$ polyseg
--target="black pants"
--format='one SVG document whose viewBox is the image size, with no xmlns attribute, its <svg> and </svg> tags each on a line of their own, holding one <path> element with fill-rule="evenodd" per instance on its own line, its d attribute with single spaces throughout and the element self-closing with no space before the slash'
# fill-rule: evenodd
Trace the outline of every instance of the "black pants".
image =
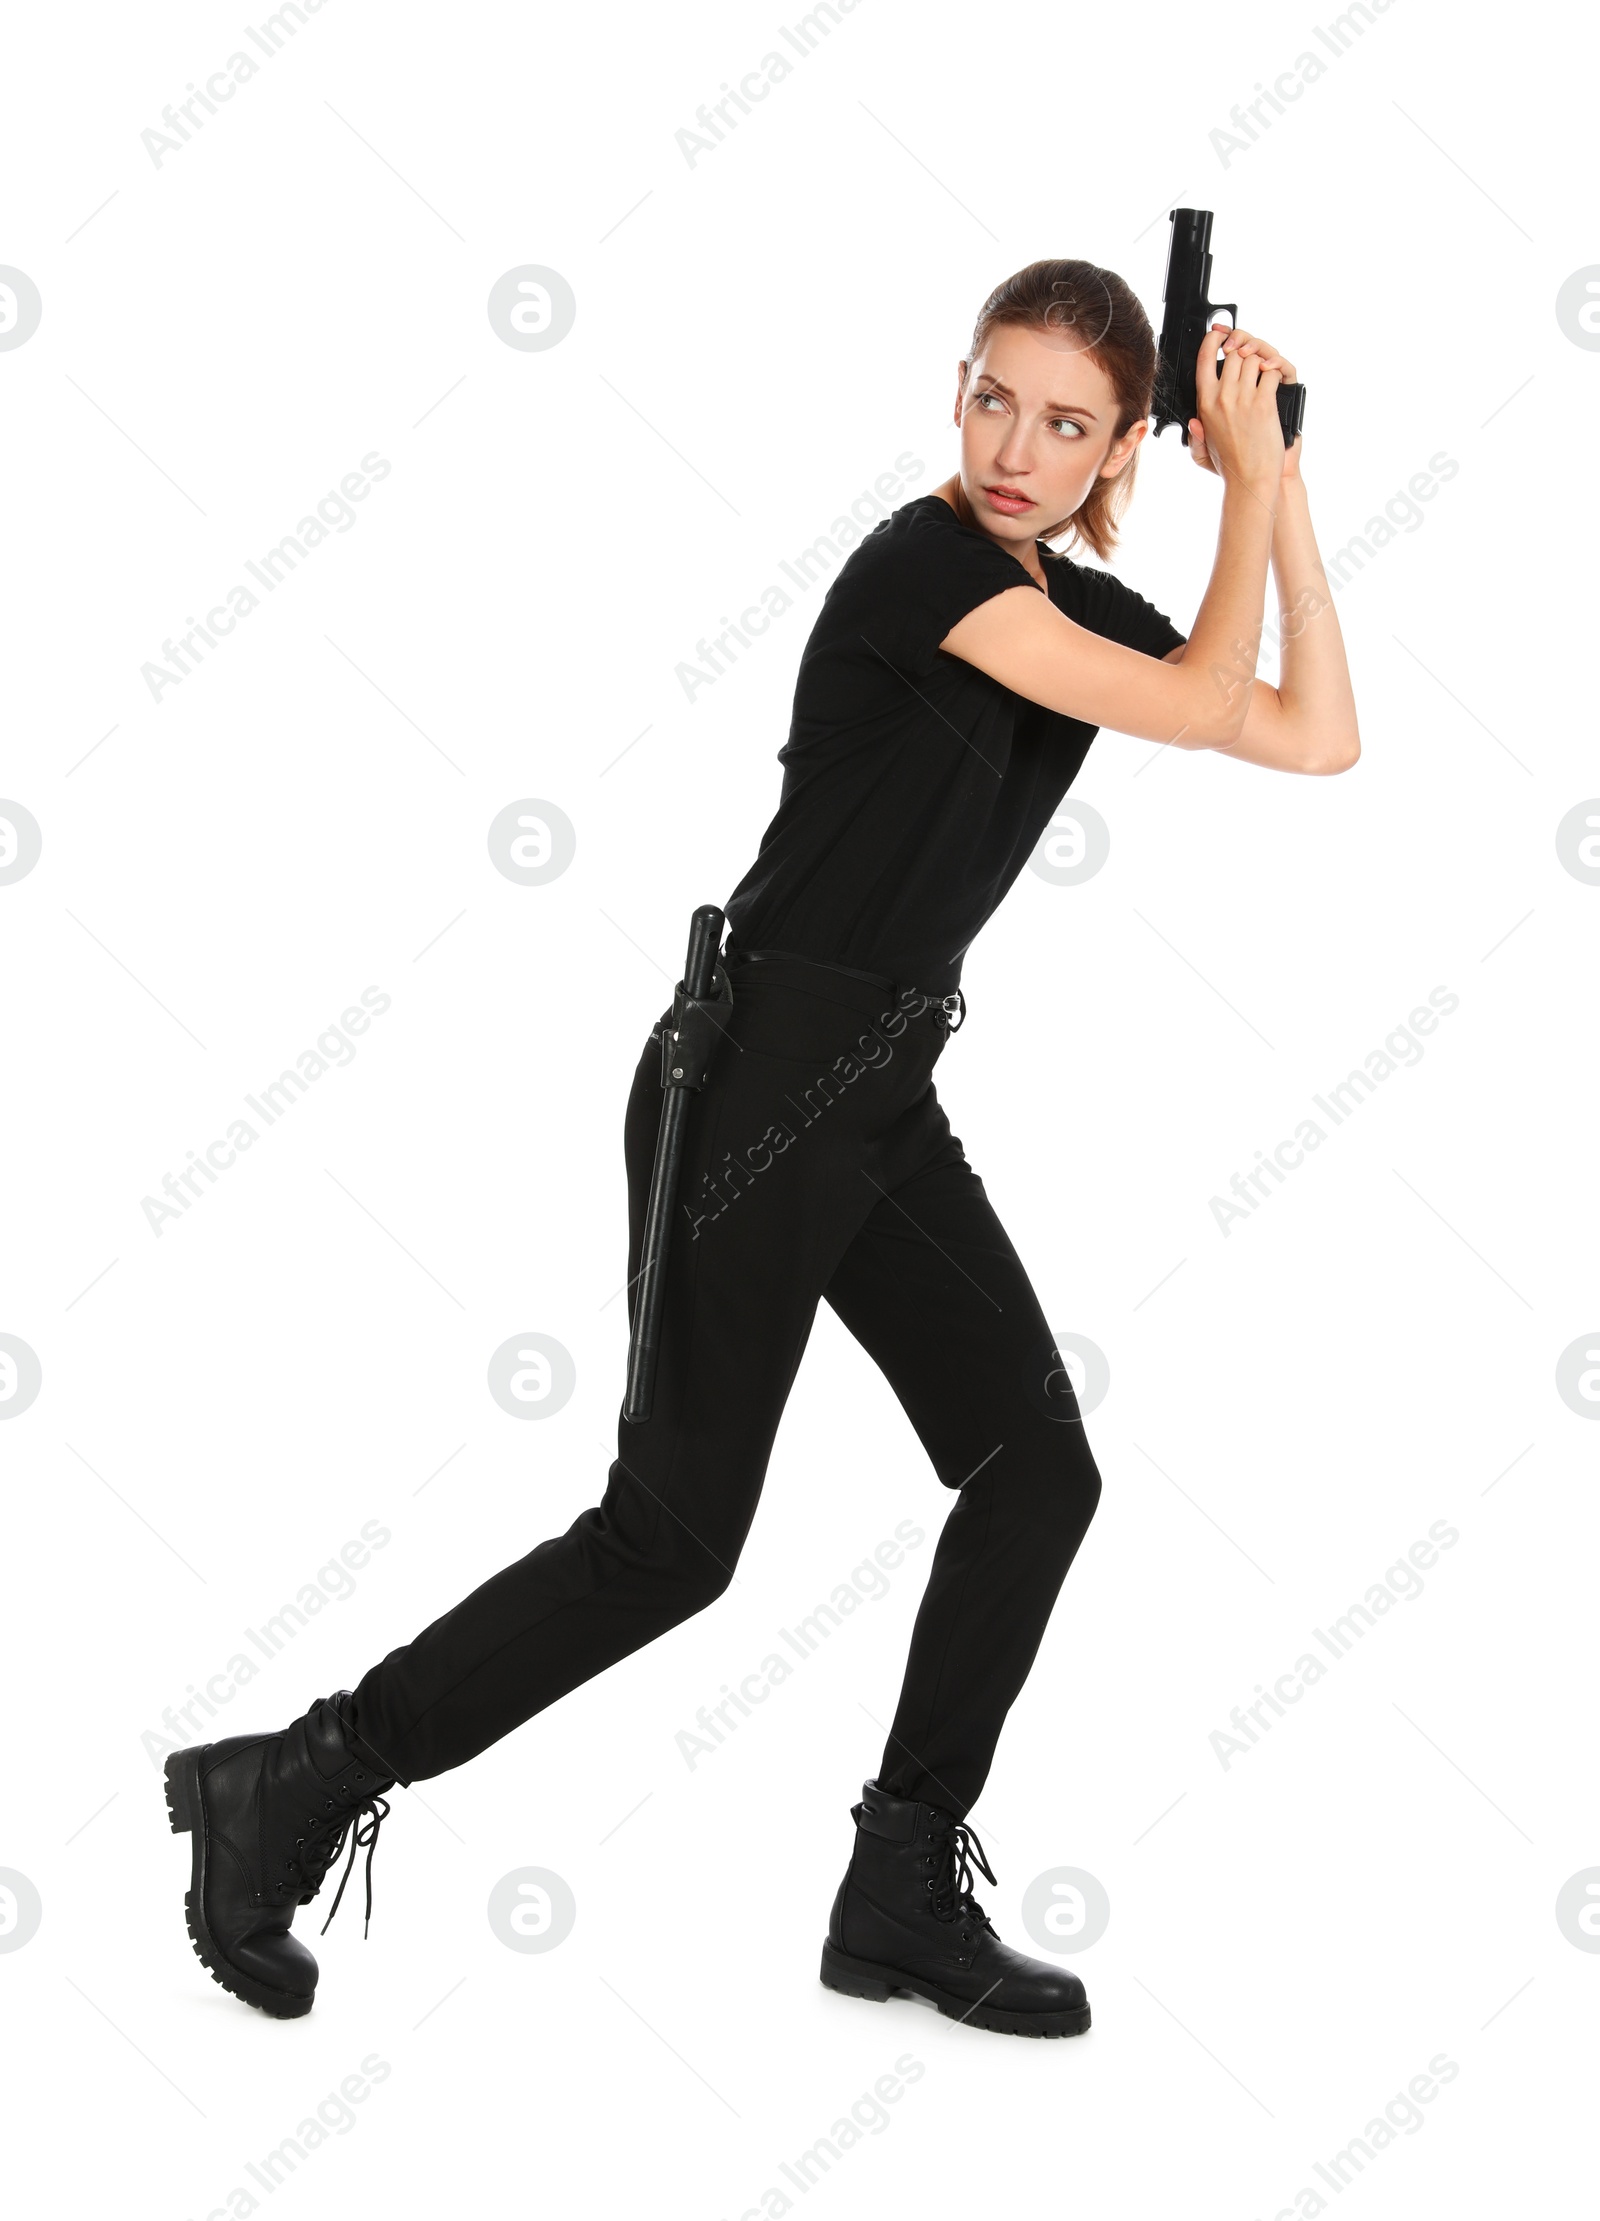
<svg viewBox="0 0 1600 2221">
<path fill-rule="evenodd" d="M 775 1433 L 820 1300 L 824 1297 L 881 1368 L 953 1498 L 916 1620 L 902 1693 L 878 1777 L 885 1789 L 966 1815 L 987 1777 L 1000 1729 L 1034 1658 L 1055 1599 L 1099 1500 L 1100 1483 L 1072 1389 L 1025 1271 L 938 1103 L 930 1075 L 947 1037 L 936 1009 L 907 1016 L 881 988 L 797 959 L 733 965 L 734 1016 L 690 1115 L 688 1148 L 669 1260 L 667 1307 L 653 1412 L 643 1424 L 618 1420 L 618 1452 L 601 1502 L 493 1578 L 366 1674 L 354 1692 L 354 1726 L 402 1783 L 455 1768 L 570 1690 L 712 1603 L 727 1588 L 758 1503 Z M 649 1040 L 638 1063 L 625 1121 L 633 1285 L 661 1108 L 659 1047 Z"/>
</svg>

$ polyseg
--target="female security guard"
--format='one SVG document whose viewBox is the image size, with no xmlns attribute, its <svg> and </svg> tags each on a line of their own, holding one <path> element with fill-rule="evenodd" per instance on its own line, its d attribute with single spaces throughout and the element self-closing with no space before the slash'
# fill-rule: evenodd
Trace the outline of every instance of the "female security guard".
<svg viewBox="0 0 1600 2221">
<path fill-rule="evenodd" d="M 1121 581 L 1045 546 L 1068 529 L 1097 556 L 1111 552 L 1151 407 L 1157 352 L 1144 310 L 1119 276 L 1081 261 L 1041 261 L 990 295 L 958 372 L 959 472 L 876 525 L 835 576 L 801 660 L 779 808 L 727 910 L 733 1015 L 690 1123 L 652 1416 L 622 1425 L 604 1499 L 286 1729 L 175 1752 L 166 1768 L 172 1827 L 194 1835 L 188 1914 L 196 1953 L 224 1988 L 282 2018 L 310 2010 L 318 1969 L 289 1926 L 344 1845 L 372 1847 L 390 1788 L 457 1767 L 563 1694 L 712 1602 L 730 1583 L 819 1299 L 826 1299 L 883 1369 L 953 1499 L 920 1606 L 898 1709 L 877 1776 L 865 1783 L 849 1867 L 834 1902 L 821 1974 L 833 1988 L 876 2000 L 910 1989 L 976 2026 L 1026 2034 L 1076 2034 L 1090 2019 L 1080 1980 L 1004 1945 L 971 1892 L 973 1863 L 994 1880 L 966 1818 L 1097 1502 L 1101 1481 L 1042 1308 L 937 1099 L 930 1075 L 954 1024 L 963 956 L 1047 827 L 1099 727 L 1293 772 L 1336 773 L 1358 758 L 1357 724 L 1342 639 L 1309 520 L 1297 441 L 1285 450 L 1274 395 L 1295 370 L 1262 339 L 1214 326 L 1199 353 L 1192 453 L 1222 480 L 1220 533 L 1210 579 L 1188 638 Z M 633 1284 L 660 1110 L 658 1027 L 641 1054 L 625 1119 Z M 1270 562 L 1283 616 L 1280 685 L 1253 678 Z"/>
</svg>

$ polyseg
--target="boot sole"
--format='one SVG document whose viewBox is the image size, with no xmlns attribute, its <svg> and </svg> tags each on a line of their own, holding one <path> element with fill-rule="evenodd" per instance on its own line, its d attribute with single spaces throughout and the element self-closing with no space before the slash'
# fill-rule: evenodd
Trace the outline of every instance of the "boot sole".
<svg viewBox="0 0 1600 2221">
<path fill-rule="evenodd" d="M 200 1765 L 208 1745 L 172 1753 L 164 1763 L 164 1781 L 171 1833 L 192 1835 L 191 1885 L 184 1898 L 186 1923 L 194 1953 L 211 1977 L 226 1991 L 274 2018 L 298 2018 L 310 2012 L 314 1997 L 279 1991 L 254 1979 L 228 1961 L 204 1919 L 204 1895 L 209 1845 L 200 1780 Z"/>
<path fill-rule="evenodd" d="M 919 1996 L 934 2004 L 941 2014 L 986 2030 L 1035 2037 L 1063 2037 L 1085 2033 L 1091 2025 L 1090 2005 L 1052 2012 L 1031 2014 L 1007 2011 L 964 2000 L 919 1977 L 912 1977 L 902 1970 L 853 1959 L 826 1941 L 821 1960 L 821 1983 L 840 1994 L 883 2003 L 893 1996 Z"/>
</svg>

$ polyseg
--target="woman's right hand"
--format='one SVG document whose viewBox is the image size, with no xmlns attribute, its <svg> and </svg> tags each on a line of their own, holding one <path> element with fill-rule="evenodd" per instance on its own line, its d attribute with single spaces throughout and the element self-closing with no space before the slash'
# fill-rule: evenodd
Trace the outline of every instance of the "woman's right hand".
<svg viewBox="0 0 1600 2221">
<path fill-rule="evenodd" d="M 1284 446 L 1276 396 L 1284 377 L 1277 368 L 1263 368 L 1257 357 L 1227 345 L 1232 328 L 1214 323 L 1205 334 L 1196 363 L 1196 395 L 1207 463 L 1228 482 L 1237 482 L 1272 506 L 1284 464 Z M 1225 349 L 1219 377 L 1215 366 L 1219 341 Z"/>
</svg>

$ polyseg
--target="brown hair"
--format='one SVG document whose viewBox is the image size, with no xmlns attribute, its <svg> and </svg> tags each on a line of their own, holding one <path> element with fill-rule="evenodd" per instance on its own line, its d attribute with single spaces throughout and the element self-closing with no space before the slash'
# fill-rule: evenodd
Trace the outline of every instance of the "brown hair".
<svg viewBox="0 0 1600 2221">
<path fill-rule="evenodd" d="M 1071 328 L 1082 334 L 1083 351 L 1105 372 L 1118 402 L 1113 441 L 1151 411 L 1157 367 L 1157 348 L 1150 322 L 1138 298 L 1118 274 L 1081 259 L 1048 259 L 1032 263 L 995 288 L 980 311 L 967 358 L 968 372 L 996 327 L 1007 325 L 1054 332 Z M 1048 541 L 1069 529 L 1101 559 L 1109 558 L 1118 538 L 1116 526 L 1132 495 L 1138 448 L 1114 478 L 1097 478 L 1078 510 L 1038 536 Z"/>
</svg>

